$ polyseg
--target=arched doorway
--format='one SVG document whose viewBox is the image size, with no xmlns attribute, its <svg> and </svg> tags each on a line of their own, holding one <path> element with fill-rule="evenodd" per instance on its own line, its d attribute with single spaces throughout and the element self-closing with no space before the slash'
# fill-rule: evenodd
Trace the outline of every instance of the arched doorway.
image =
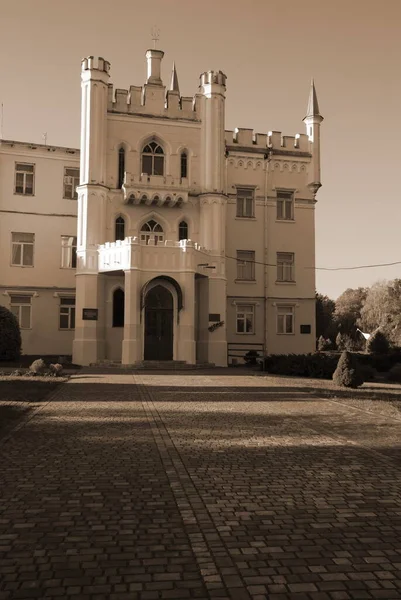
<svg viewBox="0 0 401 600">
<path fill-rule="evenodd" d="M 173 305 L 173 298 L 171 292 L 165 287 L 161 285 L 157 285 L 150 289 L 145 298 L 145 329 L 144 360 L 173 360 L 173 316 L 174 312 Z"/>
</svg>

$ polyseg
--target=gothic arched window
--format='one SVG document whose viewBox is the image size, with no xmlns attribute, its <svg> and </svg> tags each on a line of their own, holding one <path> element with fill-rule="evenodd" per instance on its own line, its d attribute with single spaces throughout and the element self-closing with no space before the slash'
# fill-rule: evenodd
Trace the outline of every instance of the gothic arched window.
<svg viewBox="0 0 401 600">
<path fill-rule="evenodd" d="M 124 147 L 120 147 L 118 153 L 118 188 L 121 189 L 124 182 L 125 170 L 125 151 Z"/>
<path fill-rule="evenodd" d="M 181 153 L 181 164 L 180 162 L 181 170 L 181 178 L 187 178 L 188 168 L 188 157 L 186 152 L 185 151 Z"/>
<path fill-rule="evenodd" d="M 142 153 L 142 165 L 141 172 L 145 174 L 152 175 L 164 175 L 164 153 L 163 149 L 159 144 L 155 142 L 151 142 L 144 147 Z"/>
<path fill-rule="evenodd" d="M 117 288 L 113 294 L 113 304 L 112 327 L 124 327 L 124 308 L 125 296 L 124 292 L 121 288 Z"/>
<path fill-rule="evenodd" d="M 125 222 L 124 218 L 120 216 L 120 217 L 116 218 L 115 223 L 115 240 L 124 240 L 125 238 Z"/>
<path fill-rule="evenodd" d="M 184 240 L 188 239 L 188 225 L 186 221 L 181 221 L 179 224 L 179 240 Z"/>
<path fill-rule="evenodd" d="M 147 242 L 145 244 L 154 243 L 155 246 L 159 243 L 164 241 L 164 234 L 162 226 L 153 219 L 144 224 L 141 229 L 141 241 Z"/>
</svg>

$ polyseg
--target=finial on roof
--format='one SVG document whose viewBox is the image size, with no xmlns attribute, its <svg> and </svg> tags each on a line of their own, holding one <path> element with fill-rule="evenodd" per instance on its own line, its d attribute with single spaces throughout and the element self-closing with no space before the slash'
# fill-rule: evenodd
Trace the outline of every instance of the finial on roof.
<svg viewBox="0 0 401 600">
<path fill-rule="evenodd" d="M 171 75 L 170 90 L 173 91 L 177 91 L 178 93 L 180 92 L 179 87 L 178 78 L 176 69 L 175 62 L 173 62 L 172 74 Z"/>
<path fill-rule="evenodd" d="M 314 81 L 312 77 L 311 84 L 309 98 L 308 102 L 307 113 L 305 118 L 318 116 L 321 117 L 317 97 Z"/>
</svg>

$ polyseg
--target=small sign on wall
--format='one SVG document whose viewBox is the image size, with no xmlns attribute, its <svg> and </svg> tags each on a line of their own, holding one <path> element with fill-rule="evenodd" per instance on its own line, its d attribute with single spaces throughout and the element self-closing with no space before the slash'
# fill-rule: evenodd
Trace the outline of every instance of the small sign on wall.
<svg viewBox="0 0 401 600">
<path fill-rule="evenodd" d="M 82 319 L 85 320 L 92 320 L 97 321 L 98 319 L 98 309 L 96 308 L 83 308 Z"/>
<path fill-rule="evenodd" d="M 209 322 L 219 322 L 220 320 L 220 314 L 210 313 L 209 316 Z"/>
<path fill-rule="evenodd" d="M 300 333 L 303 334 L 310 334 L 311 332 L 311 325 L 307 324 L 309 325 L 300 325 Z"/>
</svg>

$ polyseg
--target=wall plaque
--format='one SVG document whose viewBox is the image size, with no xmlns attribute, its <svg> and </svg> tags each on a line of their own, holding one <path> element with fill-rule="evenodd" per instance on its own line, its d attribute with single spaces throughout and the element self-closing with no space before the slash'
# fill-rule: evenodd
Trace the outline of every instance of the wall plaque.
<svg viewBox="0 0 401 600">
<path fill-rule="evenodd" d="M 310 334 L 311 332 L 311 325 L 307 324 L 309 325 L 300 325 L 300 333 L 303 334 Z"/>
<path fill-rule="evenodd" d="M 219 322 L 220 320 L 220 314 L 210 313 L 209 316 L 209 322 Z"/>
<path fill-rule="evenodd" d="M 83 308 L 82 319 L 85 320 L 93 320 L 97 321 L 98 319 L 98 309 L 96 308 Z"/>
</svg>

